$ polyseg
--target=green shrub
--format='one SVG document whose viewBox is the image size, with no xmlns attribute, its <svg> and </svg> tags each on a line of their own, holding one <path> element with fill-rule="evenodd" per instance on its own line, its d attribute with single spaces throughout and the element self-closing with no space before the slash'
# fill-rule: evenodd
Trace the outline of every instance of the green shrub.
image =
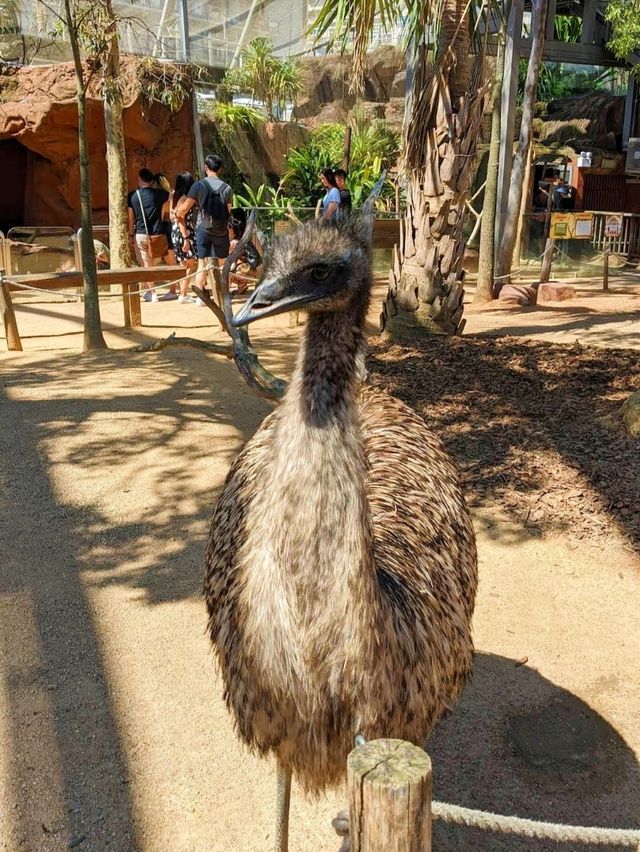
<svg viewBox="0 0 640 852">
<path fill-rule="evenodd" d="M 316 129 L 307 143 L 291 150 L 285 159 L 286 170 L 281 183 L 290 195 L 297 199 L 300 206 L 314 206 L 324 193 L 318 177 L 320 170 L 326 167 L 337 168 L 343 159 L 344 127 L 338 124 L 325 124 Z M 351 158 L 347 184 L 351 192 L 353 207 L 360 206 L 378 179 L 382 170 L 391 168 L 397 159 L 399 148 L 399 135 L 383 120 L 367 121 L 356 114 L 352 125 Z M 382 197 L 393 195 L 395 191 L 392 181 L 388 179 L 383 190 Z"/>
</svg>

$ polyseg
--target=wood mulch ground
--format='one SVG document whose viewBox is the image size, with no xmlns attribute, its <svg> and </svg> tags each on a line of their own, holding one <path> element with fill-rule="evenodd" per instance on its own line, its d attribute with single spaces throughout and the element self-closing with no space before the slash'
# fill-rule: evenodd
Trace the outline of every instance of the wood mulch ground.
<svg viewBox="0 0 640 852">
<path fill-rule="evenodd" d="M 608 537 L 616 526 L 634 547 L 640 545 L 640 441 L 627 435 L 618 412 L 625 398 L 640 387 L 640 359 L 637 351 L 553 344 L 512 338 L 493 339 L 480 338 L 436 339 L 410 347 L 379 343 L 372 345 L 369 360 L 370 380 L 414 407 L 440 436 L 460 467 L 471 505 L 499 509 L 534 532 L 557 530 L 579 539 Z"/>
</svg>

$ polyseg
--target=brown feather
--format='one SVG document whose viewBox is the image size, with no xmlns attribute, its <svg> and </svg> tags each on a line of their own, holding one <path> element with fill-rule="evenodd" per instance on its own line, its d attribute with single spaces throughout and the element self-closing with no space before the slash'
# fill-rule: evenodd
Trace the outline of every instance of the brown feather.
<svg viewBox="0 0 640 852">
<path fill-rule="evenodd" d="M 439 441 L 417 414 L 398 400 L 360 383 L 357 368 L 364 346 L 363 328 L 370 287 L 370 263 L 367 256 L 352 272 L 363 280 L 347 308 L 311 312 L 295 372 L 284 402 L 265 421 L 234 462 L 215 508 L 206 560 L 205 592 L 211 637 L 222 672 L 226 701 L 241 739 L 257 754 L 274 753 L 283 767 L 291 768 L 306 791 L 318 792 L 342 780 L 355 735 L 402 738 L 421 745 L 443 712 L 454 703 L 471 669 L 473 653 L 471 625 L 477 582 L 477 558 L 473 529 L 455 468 Z M 290 239 L 269 265 L 295 267 L 296 244 L 304 258 L 317 230 L 322 243 L 328 230 L 308 225 L 298 244 Z M 348 241 L 351 233 L 344 228 L 334 239 Z"/>
</svg>

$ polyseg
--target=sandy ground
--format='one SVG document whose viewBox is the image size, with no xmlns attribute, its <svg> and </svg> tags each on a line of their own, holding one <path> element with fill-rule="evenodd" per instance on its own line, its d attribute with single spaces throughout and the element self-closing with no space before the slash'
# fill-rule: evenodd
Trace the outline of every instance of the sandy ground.
<svg viewBox="0 0 640 852">
<path fill-rule="evenodd" d="M 259 852 L 273 848 L 274 768 L 245 754 L 236 741 L 213 669 L 200 593 L 204 547 L 212 505 L 232 458 L 271 407 L 253 397 L 226 359 L 191 349 L 168 349 L 154 355 L 112 351 L 96 356 L 78 355 L 81 305 L 55 300 L 17 305 L 25 352 L 0 354 L 0 848 L 8 850 L 140 850 L 144 852 Z M 435 798 L 539 819 L 640 828 L 640 563 L 637 541 L 620 530 L 582 539 L 566 531 L 532 529 L 519 514 L 483 504 L 476 507 L 481 582 L 474 626 L 478 653 L 475 675 L 453 713 L 438 727 L 428 746 L 435 766 Z M 534 334 L 558 342 L 640 347 L 640 291 L 627 284 L 623 292 L 600 296 L 590 287 L 558 310 L 468 312 L 470 334 Z M 144 327 L 127 334 L 121 328 L 121 303 L 113 298 L 104 309 L 106 336 L 112 347 L 124 347 L 172 332 L 220 340 L 207 310 L 168 302 L 143 306 Z M 291 852 L 338 849 L 329 821 L 344 800 L 342 792 L 309 803 L 294 789 Z M 300 332 L 279 318 L 254 330 L 254 342 L 268 366 L 286 375 Z M 545 845 L 435 826 L 434 850 L 541 850 Z M 571 844 L 554 848 L 587 852 L 588 846 Z"/>
</svg>

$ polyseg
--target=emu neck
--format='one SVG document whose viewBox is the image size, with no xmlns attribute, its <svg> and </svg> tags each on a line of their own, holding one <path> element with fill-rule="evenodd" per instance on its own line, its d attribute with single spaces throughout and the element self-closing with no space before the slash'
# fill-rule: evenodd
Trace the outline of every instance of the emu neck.
<svg viewBox="0 0 640 852">
<path fill-rule="evenodd" d="M 365 487 L 366 466 L 356 401 L 358 380 L 357 362 L 363 346 L 362 327 L 352 316 L 324 314 L 310 317 L 291 384 L 277 413 L 264 482 L 253 503 L 251 533 L 246 550 L 252 570 L 247 573 L 245 593 L 257 620 L 248 627 L 255 637 L 254 653 L 268 662 L 271 681 L 286 693 L 291 683 L 314 677 L 332 681 L 329 671 L 343 672 L 347 655 L 358 654 L 364 640 L 353 627 L 354 607 L 364 609 L 373 595 L 374 567 L 370 516 Z M 324 648 L 330 636 L 334 650 Z M 350 594 L 341 594 L 339 590 L 349 587 Z M 369 623 L 363 615 L 357 623 Z"/>
<path fill-rule="evenodd" d="M 356 317 L 344 313 L 310 314 L 292 382 L 290 401 L 294 403 L 307 427 L 320 429 L 327 428 L 338 422 L 346 427 L 353 414 L 354 394 L 357 387 L 357 358 L 359 352 L 363 352 L 365 344 L 363 332 Z"/>
<path fill-rule="evenodd" d="M 286 522 L 279 531 L 279 551 L 289 553 L 286 561 L 294 571 L 308 569 L 321 575 L 359 571 L 368 551 L 368 506 L 364 488 L 366 469 L 356 397 L 359 382 L 357 363 L 364 344 L 362 329 L 352 316 L 340 313 L 310 315 L 290 387 L 280 409 L 271 472 L 271 484 L 281 506 L 285 504 L 294 523 Z"/>
</svg>

